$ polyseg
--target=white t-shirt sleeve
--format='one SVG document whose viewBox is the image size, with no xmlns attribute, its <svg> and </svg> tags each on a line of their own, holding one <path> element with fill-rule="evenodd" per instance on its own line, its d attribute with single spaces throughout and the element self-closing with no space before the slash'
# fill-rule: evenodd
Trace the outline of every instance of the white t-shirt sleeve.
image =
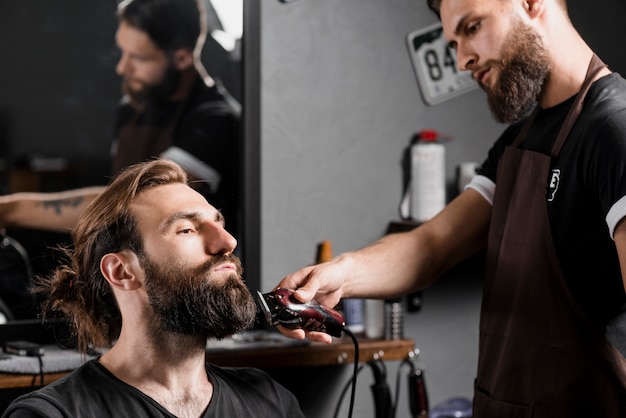
<svg viewBox="0 0 626 418">
<path fill-rule="evenodd" d="M 613 240 L 614 238 L 614 233 L 618 223 L 626 216 L 626 196 L 624 196 L 613 205 L 609 211 L 606 217 L 606 222 L 609 229 L 610 235 Z"/>
<path fill-rule="evenodd" d="M 475 190 L 480 193 L 492 206 L 494 197 L 496 184 L 492 180 L 485 176 L 479 175 L 475 175 L 472 179 L 464 188 L 466 190 L 470 188 Z M 625 210 L 626 208 L 626 202 L 625 204 Z"/>
</svg>

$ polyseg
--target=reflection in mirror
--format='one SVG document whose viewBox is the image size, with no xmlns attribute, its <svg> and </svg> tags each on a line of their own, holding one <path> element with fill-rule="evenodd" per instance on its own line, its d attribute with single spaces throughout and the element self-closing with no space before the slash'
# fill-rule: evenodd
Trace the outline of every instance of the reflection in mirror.
<svg viewBox="0 0 626 418">
<path fill-rule="evenodd" d="M 243 0 L 202 0 L 205 7 L 208 33 L 202 52 L 202 61 L 209 74 L 220 79 L 231 94 L 241 103 L 242 97 L 241 83 L 242 79 L 241 63 L 243 26 Z"/>
<path fill-rule="evenodd" d="M 81 187 L 106 184 L 110 177 L 110 156 L 117 107 L 121 96 L 120 79 L 115 68 L 121 55 L 114 39 L 118 24 L 115 1 L 85 2 L 81 0 L 30 0 L 26 2 L 0 2 L 0 48 L 5 58 L 0 69 L 0 194 L 27 191 L 53 192 Z M 0 223 L 0 323 L 9 319 L 35 318 L 37 313 L 28 300 L 23 300 L 23 289 L 35 275 L 48 273 L 55 264 L 55 254 L 52 247 L 70 242 L 69 234 L 16 228 L 4 228 Z M 243 0 L 201 0 L 204 6 L 209 34 L 201 54 L 202 63 L 209 74 L 220 81 L 235 99 L 243 106 L 242 64 Z"/>
</svg>

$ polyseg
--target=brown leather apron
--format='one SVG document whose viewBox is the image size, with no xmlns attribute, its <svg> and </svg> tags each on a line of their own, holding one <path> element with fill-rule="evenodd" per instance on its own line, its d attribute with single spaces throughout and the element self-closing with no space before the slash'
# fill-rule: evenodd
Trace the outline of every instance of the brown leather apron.
<svg viewBox="0 0 626 418">
<path fill-rule="evenodd" d="M 581 110 L 584 99 L 595 75 L 606 66 L 594 54 L 584 83 L 573 104 L 549 155 L 518 148 L 529 132 L 533 117 L 524 127 L 512 145 L 506 148 L 498 167 L 497 183 L 487 249 L 487 264 L 481 312 L 479 361 L 474 400 L 474 418 L 550 418 L 565 417 L 606 418 L 626 416 L 624 359 L 606 339 L 602 330 L 592 324 L 573 299 L 561 271 L 553 243 L 547 205 L 547 188 L 551 158 L 557 156 Z"/>
</svg>

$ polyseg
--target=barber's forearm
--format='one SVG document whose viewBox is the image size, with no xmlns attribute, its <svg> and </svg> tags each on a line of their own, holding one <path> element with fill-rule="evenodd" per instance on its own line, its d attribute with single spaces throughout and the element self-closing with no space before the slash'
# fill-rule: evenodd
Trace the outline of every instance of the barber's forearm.
<svg viewBox="0 0 626 418">
<path fill-rule="evenodd" d="M 417 231 L 413 231 L 388 235 L 360 250 L 344 254 L 340 256 L 351 272 L 344 286 L 345 297 L 392 298 L 419 289 L 427 287 L 438 278 L 436 267 L 428 254 L 430 248 L 424 244 Z"/>
<path fill-rule="evenodd" d="M 0 198 L 0 222 L 3 226 L 40 229 L 62 232 L 70 232 L 75 226 L 80 215 L 90 202 L 102 191 L 104 187 L 91 187 L 55 193 L 18 193 Z"/>
<path fill-rule="evenodd" d="M 471 190 L 464 193 L 453 201 L 439 214 L 431 220 L 409 232 L 388 235 L 367 247 L 355 252 L 345 254 L 344 269 L 349 273 L 344 285 L 344 296 L 387 298 L 403 294 L 430 286 L 448 269 L 479 250 L 486 244 L 487 234 L 491 211 L 491 206 L 477 191 Z"/>
</svg>

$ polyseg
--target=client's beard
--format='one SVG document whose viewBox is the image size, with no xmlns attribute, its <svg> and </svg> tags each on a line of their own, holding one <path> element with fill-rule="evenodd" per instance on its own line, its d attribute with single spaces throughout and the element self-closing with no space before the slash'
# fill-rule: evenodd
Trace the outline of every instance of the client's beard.
<svg viewBox="0 0 626 418">
<path fill-rule="evenodd" d="M 256 307 L 253 297 L 241 278 L 242 269 L 239 259 L 231 254 L 216 257 L 202 267 L 193 269 L 185 269 L 178 267 L 162 267 L 144 257 L 144 266 L 146 277 L 146 289 L 152 308 L 159 323 L 154 326 L 168 333 L 220 339 L 248 329 L 252 326 L 256 317 Z M 235 263 L 238 271 L 224 280 L 212 279 L 211 274 L 213 267 L 226 261 Z"/>
</svg>

